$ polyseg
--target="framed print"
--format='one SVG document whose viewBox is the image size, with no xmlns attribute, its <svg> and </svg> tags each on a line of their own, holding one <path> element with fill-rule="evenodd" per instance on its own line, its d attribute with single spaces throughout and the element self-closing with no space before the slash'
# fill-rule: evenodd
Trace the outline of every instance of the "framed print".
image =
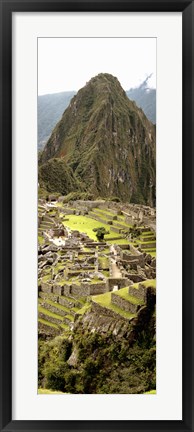
<svg viewBox="0 0 194 432">
<path fill-rule="evenodd" d="M 2 67 L 1 88 L 2 92 L 1 109 L 1 195 L 2 199 L 1 222 L 2 245 L 1 252 L 1 430 L 184 430 L 193 430 L 192 376 L 192 184 L 193 8 L 193 1 L 158 2 L 130 1 L 123 2 L 1 1 L 1 51 Z"/>
</svg>

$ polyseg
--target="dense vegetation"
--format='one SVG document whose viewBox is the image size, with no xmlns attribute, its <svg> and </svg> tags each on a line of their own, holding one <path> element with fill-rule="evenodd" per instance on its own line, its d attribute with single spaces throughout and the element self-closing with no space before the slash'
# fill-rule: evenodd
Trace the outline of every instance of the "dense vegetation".
<svg viewBox="0 0 194 432">
<path fill-rule="evenodd" d="M 57 192 L 62 195 L 67 195 L 71 190 L 75 191 L 82 188 L 81 184 L 77 179 L 72 170 L 62 159 L 53 158 L 44 164 L 39 167 L 39 182 L 40 186 L 47 190 L 49 192 Z"/>
<path fill-rule="evenodd" d="M 125 338 L 116 339 L 110 334 L 103 336 L 97 333 L 93 333 L 84 334 L 81 330 L 76 333 L 74 340 L 59 336 L 50 341 L 39 341 L 39 386 L 68 393 L 102 393 L 106 394 L 119 393 L 125 394 L 136 393 L 142 393 L 156 388 L 156 360 L 155 343 L 148 328 L 146 333 L 140 333 L 139 339 L 132 347 Z M 73 363 L 69 360 L 72 353 L 74 358 Z"/>
<path fill-rule="evenodd" d="M 76 190 L 79 183 L 79 190 L 86 191 L 97 197 L 109 197 L 116 196 L 125 201 L 151 205 L 155 205 L 155 128 L 136 105 L 128 99 L 118 80 L 109 74 L 100 74 L 95 77 L 73 97 L 61 120 L 55 128 L 40 157 L 41 171 L 41 179 L 45 186 L 49 186 L 50 190 L 58 192 L 64 190 L 66 194 Z M 63 161 L 65 170 L 69 169 L 74 174 L 75 186 L 69 181 L 66 186 L 66 173 L 59 185 L 54 178 L 54 182 L 48 181 L 48 169 L 44 170 L 44 165 L 54 158 Z M 55 162 L 55 170 L 58 163 Z"/>
<path fill-rule="evenodd" d="M 57 93 L 38 96 L 38 149 L 42 150 L 50 136 L 52 131 L 62 116 L 63 113 L 68 106 L 72 97 L 77 93 L 73 91 Z M 145 80 L 140 86 L 126 91 L 126 93 L 130 100 L 135 101 L 138 107 L 142 108 L 145 114 L 150 121 L 155 124 L 156 122 L 156 89 L 150 89 L 147 84 L 147 80 Z"/>
</svg>

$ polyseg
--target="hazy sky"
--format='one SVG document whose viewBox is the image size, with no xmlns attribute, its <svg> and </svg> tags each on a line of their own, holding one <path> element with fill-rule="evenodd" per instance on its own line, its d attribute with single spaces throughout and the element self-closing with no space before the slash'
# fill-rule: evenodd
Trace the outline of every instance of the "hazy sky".
<svg viewBox="0 0 194 432">
<path fill-rule="evenodd" d="M 38 38 L 38 95 L 73 90 L 77 91 L 86 84 L 86 82 L 99 73 L 109 73 L 116 76 L 125 90 L 138 86 L 148 75 L 153 74 L 149 82 L 149 86 L 155 88 L 156 86 L 156 38 Z"/>
</svg>

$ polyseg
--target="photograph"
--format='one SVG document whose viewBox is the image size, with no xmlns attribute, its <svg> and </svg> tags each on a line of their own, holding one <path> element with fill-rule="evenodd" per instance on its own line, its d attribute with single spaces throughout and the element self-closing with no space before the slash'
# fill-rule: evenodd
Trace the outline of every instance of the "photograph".
<svg viewBox="0 0 194 432">
<path fill-rule="evenodd" d="M 156 369 L 156 146 L 157 37 L 39 37 L 37 44 L 37 140 L 38 179 L 37 228 L 38 246 L 37 317 L 38 369 L 37 393 L 43 394 L 157 394 Z"/>
<path fill-rule="evenodd" d="M 2 280 L 0 308 L 0 432 L 19 431 L 34 432 L 48 431 L 78 432 L 171 431 L 194 432 L 193 413 L 193 303 L 192 299 L 193 273 L 192 259 L 193 253 L 193 150 L 193 46 L 194 0 L 166 0 L 150 2 L 140 0 L 112 1 L 24 0 L 0 0 L 0 16 L 2 27 L 0 56 L 2 68 L 1 85 L 2 93 L 0 114 L 2 130 L 1 151 L 1 229 L 2 243 L 0 260 Z"/>
</svg>

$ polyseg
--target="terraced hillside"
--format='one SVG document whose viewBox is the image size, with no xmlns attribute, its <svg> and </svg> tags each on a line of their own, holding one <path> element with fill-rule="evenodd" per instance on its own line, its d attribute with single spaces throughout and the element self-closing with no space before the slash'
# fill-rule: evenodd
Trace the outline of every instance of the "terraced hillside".
<svg viewBox="0 0 194 432">
<path fill-rule="evenodd" d="M 126 293 L 126 288 L 137 282 L 144 282 L 151 277 L 155 277 L 155 250 L 156 245 L 155 234 L 148 226 L 140 225 L 136 237 L 131 238 L 131 230 L 133 226 L 130 222 L 128 212 L 127 216 L 117 206 L 103 207 L 94 206 L 87 209 L 79 204 L 79 211 L 75 202 L 72 206 L 60 202 L 39 204 L 39 225 L 38 229 L 39 247 L 39 333 L 48 336 L 59 334 L 73 329 L 75 321 L 84 313 L 89 310 L 94 310 L 96 303 L 100 309 L 102 299 L 112 311 L 116 311 L 120 307 L 115 303 L 121 302 L 119 297 L 122 293 Z M 102 242 L 98 242 L 94 230 L 103 226 L 108 232 Z M 120 315 L 130 319 L 136 311 L 135 302 L 127 312 L 124 307 Z M 114 289 L 119 291 L 111 293 Z"/>
<path fill-rule="evenodd" d="M 155 210 L 145 206 L 138 206 L 107 202 L 77 201 L 66 203 L 62 196 L 55 201 L 39 201 L 38 214 L 38 314 L 39 344 L 39 385 L 42 391 L 69 393 L 143 393 L 147 391 L 155 391 L 155 313 L 156 291 L 156 257 Z M 104 239 L 98 241 L 95 229 L 104 227 L 106 231 Z M 118 358 L 122 359 L 118 375 Z"/>
</svg>

